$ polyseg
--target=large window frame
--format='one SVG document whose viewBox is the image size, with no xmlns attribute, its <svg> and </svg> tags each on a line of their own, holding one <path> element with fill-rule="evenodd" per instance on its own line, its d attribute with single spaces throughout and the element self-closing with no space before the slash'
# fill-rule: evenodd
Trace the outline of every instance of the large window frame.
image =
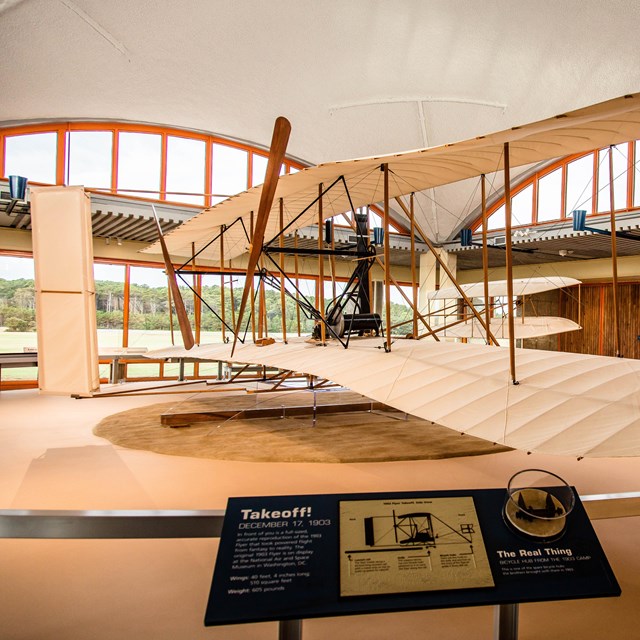
<svg viewBox="0 0 640 640">
<path fill-rule="evenodd" d="M 532 220 L 521 225 L 514 219 L 512 228 L 523 228 L 571 220 L 571 210 L 585 208 L 579 203 L 567 202 L 567 193 L 568 167 L 577 161 L 591 158 L 592 170 L 589 195 L 590 209 L 587 209 L 587 217 L 610 215 L 609 206 L 598 208 L 598 194 L 601 189 L 599 182 L 603 179 L 603 186 L 607 191 L 606 198 L 608 202 L 608 186 L 609 180 L 608 169 L 600 170 L 600 158 L 608 156 L 609 146 L 565 157 L 543 168 L 510 188 L 512 203 L 514 198 L 528 187 L 532 187 Z M 615 213 L 621 213 L 638 210 L 640 204 L 640 200 L 637 196 L 634 205 L 634 192 L 640 193 L 640 173 L 636 167 L 636 162 L 640 160 L 640 146 L 635 139 L 613 146 L 626 149 L 626 184 L 624 201 L 620 203 L 617 195 L 614 201 Z M 560 209 L 560 216 L 538 220 L 538 194 L 540 181 L 557 170 L 561 170 Z M 505 200 L 504 194 L 487 209 L 490 231 L 504 230 L 504 224 L 492 225 L 490 221 L 492 215 L 504 208 Z M 475 231 L 481 230 L 482 224 L 481 215 L 470 227 Z"/>
<path fill-rule="evenodd" d="M 205 141 L 205 170 L 201 193 L 204 194 L 204 207 L 210 207 L 216 200 L 212 195 L 213 168 L 212 157 L 212 145 L 217 144 L 247 151 L 247 161 L 245 189 L 249 188 L 252 183 L 254 156 L 265 157 L 265 148 L 224 138 L 213 134 L 197 132 L 182 129 L 130 123 L 80 121 L 76 122 L 68 121 L 11 127 L 0 129 L 0 173 L 4 179 L 8 177 L 5 170 L 6 161 L 6 139 L 10 137 L 40 133 L 55 133 L 57 136 L 55 185 L 68 185 L 68 165 L 69 133 L 74 131 L 99 132 L 110 132 L 112 136 L 111 157 L 111 183 L 108 189 L 97 189 L 97 191 L 118 195 L 118 157 L 120 133 L 156 134 L 161 136 L 161 160 L 159 198 L 150 198 L 135 194 L 128 194 L 127 198 L 165 202 L 199 210 L 203 205 L 184 202 L 167 191 L 167 167 L 168 137 L 174 137 Z M 305 164 L 285 157 L 284 170 L 287 174 L 305 168 Z M 90 192 L 93 185 L 86 185 Z M 236 194 L 223 194 L 229 196 Z"/>
</svg>

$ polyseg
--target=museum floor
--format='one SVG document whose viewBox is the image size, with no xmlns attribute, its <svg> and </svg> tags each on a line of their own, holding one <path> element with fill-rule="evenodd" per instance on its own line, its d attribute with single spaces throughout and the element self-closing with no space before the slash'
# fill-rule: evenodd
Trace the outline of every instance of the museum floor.
<svg viewBox="0 0 640 640">
<path fill-rule="evenodd" d="M 640 459 L 571 459 L 511 452 L 465 458 L 377 463 L 280 463 L 219 461 L 166 455 L 117 447 L 92 434 L 92 427 L 106 415 L 159 401 L 157 396 L 105 398 L 85 400 L 40 395 L 35 391 L 7 391 L 0 393 L 0 509 L 222 509 L 228 496 L 310 493 L 367 492 L 504 486 L 514 471 L 534 467 L 548 469 L 564 477 L 584 495 L 640 490 Z M 216 540 L 139 540 L 135 541 L 0 540 L 0 636 L 4 639 L 126 639 L 276 639 L 276 622 L 205 629 L 202 623 L 217 546 Z M 595 522 L 595 528 L 623 590 L 622 598 L 521 605 L 520 611 L 520 639 L 563 639 L 640 638 L 637 609 L 640 604 L 640 517 Z M 492 637 L 493 608 L 474 608 L 307 620 L 302 628 L 305 640 L 361 638 L 384 640 L 404 637 L 450 639 Z"/>
</svg>

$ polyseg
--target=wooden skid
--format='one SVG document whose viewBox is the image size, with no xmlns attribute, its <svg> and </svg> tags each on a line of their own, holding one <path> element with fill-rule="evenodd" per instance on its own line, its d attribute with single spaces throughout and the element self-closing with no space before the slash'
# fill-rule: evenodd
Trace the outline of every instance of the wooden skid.
<svg viewBox="0 0 640 640">
<path fill-rule="evenodd" d="M 161 424 L 172 428 L 183 427 L 200 422 L 208 422 L 220 419 L 224 420 L 236 417 L 243 419 L 270 418 L 275 417 L 279 418 L 319 414 L 330 414 L 381 410 L 397 412 L 397 410 L 383 403 L 374 401 L 331 405 L 316 405 L 268 407 L 254 409 L 222 410 L 203 411 L 197 412 L 167 413 L 161 415 Z"/>
</svg>

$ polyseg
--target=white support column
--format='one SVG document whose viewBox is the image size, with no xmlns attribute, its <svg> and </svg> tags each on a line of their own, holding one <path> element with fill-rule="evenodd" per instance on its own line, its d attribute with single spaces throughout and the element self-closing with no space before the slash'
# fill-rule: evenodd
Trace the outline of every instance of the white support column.
<svg viewBox="0 0 640 640">
<path fill-rule="evenodd" d="M 95 290 L 94 282 L 90 200 L 82 187 L 36 187 L 31 190 L 32 231 L 35 274 L 36 302 L 36 314 L 38 346 L 39 387 L 42 393 L 89 395 L 99 388 Z"/>
</svg>

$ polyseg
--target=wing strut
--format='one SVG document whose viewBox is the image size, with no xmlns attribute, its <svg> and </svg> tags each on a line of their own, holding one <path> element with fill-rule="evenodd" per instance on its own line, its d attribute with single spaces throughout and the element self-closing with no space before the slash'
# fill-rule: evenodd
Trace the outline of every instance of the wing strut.
<svg viewBox="0 0 640 640">
<path fill-rule="evenodd" d="M 165 242 L 157 213 L 154 205 L 152 204 L 152 208 L 164 259 L 166 272 L 181 332 L 184 345 L 187 350 L 191 349 L 195 343 L 191 327 L 180 290 L 178 285 L 175 271 Z"/>
<path fill-rule="evenodd" d="M 287 119 L 281 116 L 277 118 L 274 127 L 268 162 L 253 234 L 251 241 L 251 249 L 247 265 L 245 283 L 240 305 L 238 309 L 237 321 L 231 355 L 233 356 L 241 326 L 250 290 L 254 272 L 261 254 L 266 228 L 274 198 L 281 166 L 284 158 L 291 129 L 291 125 Z"/>
</svg>

